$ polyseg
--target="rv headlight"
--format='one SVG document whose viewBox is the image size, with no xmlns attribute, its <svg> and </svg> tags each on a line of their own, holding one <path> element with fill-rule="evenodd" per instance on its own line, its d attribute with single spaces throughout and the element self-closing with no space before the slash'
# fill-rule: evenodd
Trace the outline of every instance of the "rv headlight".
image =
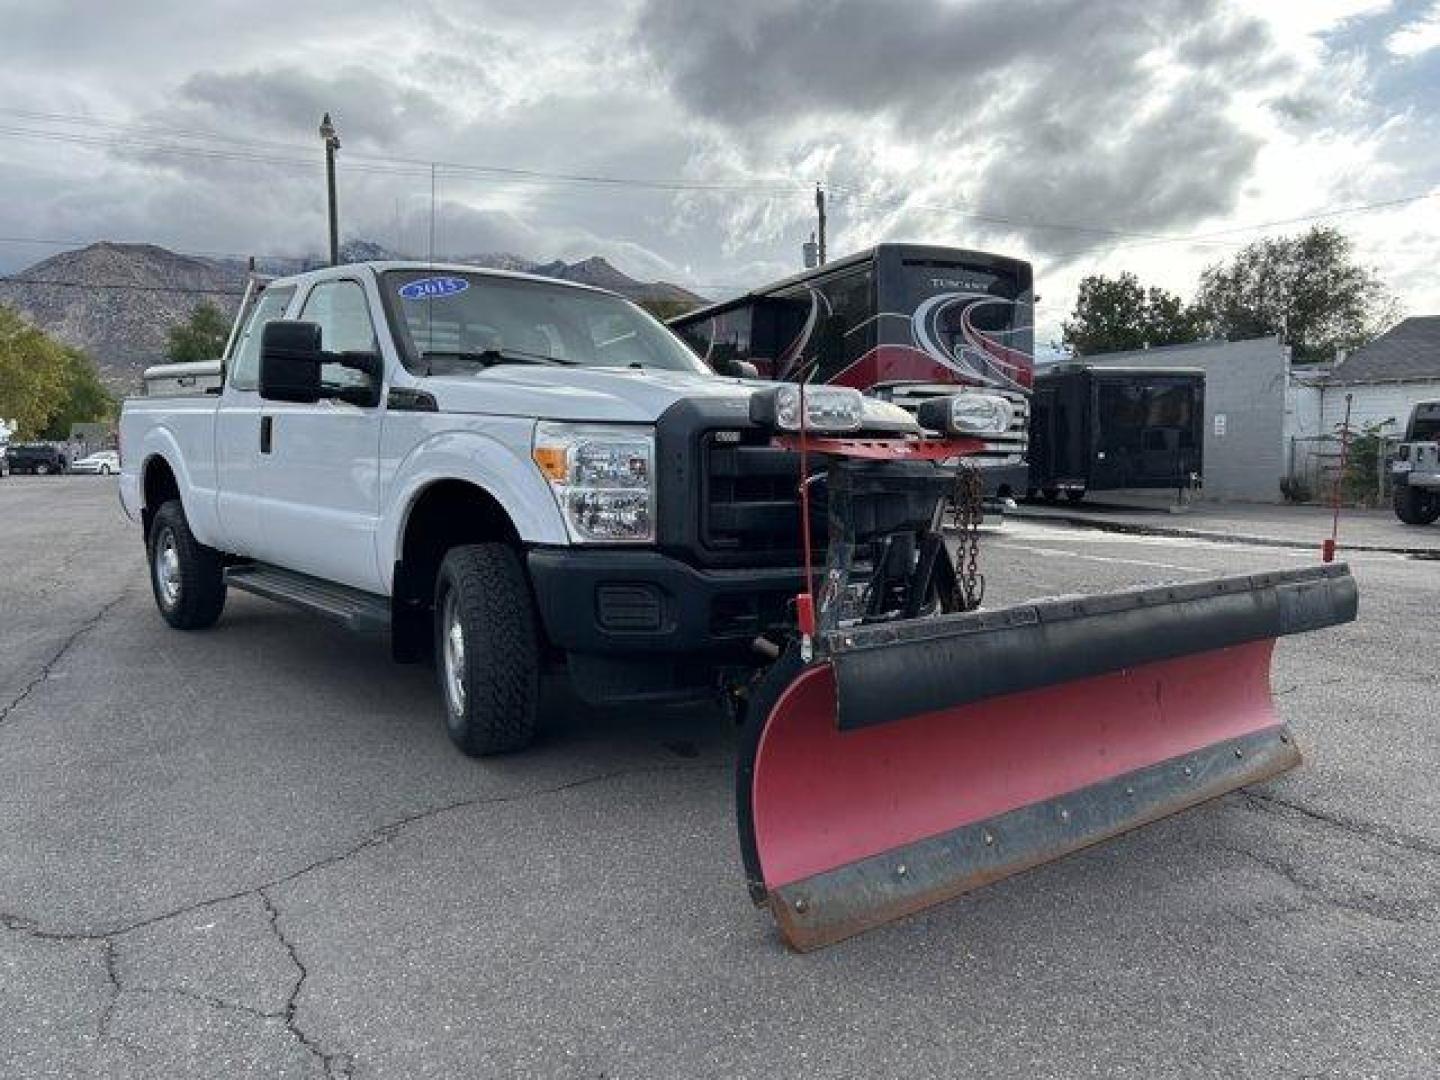
<svg viewBox="0 0 1440 1080">
<path fill-rule="evenodd" d="M 917 418 L 924 429 L 950 434 L 969 435 L 998 435 L 1007 432 L 1014 418 L 1011 403 L 1001 396 L 978 393 L 965 393 L 950 396 L 933 398 L 922 402 L 917 409 Z"/>
<path fill-rule="evenodd" d="M 860 392 L 851 388 L 807 385 L 804 390 L 805 430 L 820 432 L 854 431 L 861 427 L 864 413 L 864 399 Z M 801 388 L 796 384 L 786 383 L 755 392 L 750 401 L 750 420 L 786 432 L 801 431 Z"/>
<path fill-rule="evenodd" d="M 655 512 L 654 435 L 650 427 L 542 422 L 536 424 L 532 452 L 534 461 L 551 486 L 572 540 L 578 543 L 653 543 Z"/>
</svg>

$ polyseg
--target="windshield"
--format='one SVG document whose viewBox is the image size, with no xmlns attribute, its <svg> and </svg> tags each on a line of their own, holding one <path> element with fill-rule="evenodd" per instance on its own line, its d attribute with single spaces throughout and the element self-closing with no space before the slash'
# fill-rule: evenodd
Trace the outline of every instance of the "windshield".
<svg viewBox="0 0 1440 1080">
<path fill-rule="evenodd" d="M 607 293 L 475 273 L 415 269 L 383 273 L 381 286 L 396 317 L 401 346 L 414 370 L 432 374 L 477 370 L 501 360 L 621 368 L 648 368 L 710 373 L 691 351 L 667 329 L 630 301 Z"/>
<path fill-rule="evenodd" d="M 1033 376 L 1033 333 L 1029 298 L 1017 279 L 981 268 L 923 260 L 906 260 L 902 269 L 901 311 L 910 315 L 916 344 L 958 366 L 966 377 L 1003 389 L 1029 389 Z"/>
<path fill-rule="evenodd" d="M 1406 441 L 1419 442 L 1440 441 L 1440 403 L 1421 403 L 1416 406 Z"/>
</svg>

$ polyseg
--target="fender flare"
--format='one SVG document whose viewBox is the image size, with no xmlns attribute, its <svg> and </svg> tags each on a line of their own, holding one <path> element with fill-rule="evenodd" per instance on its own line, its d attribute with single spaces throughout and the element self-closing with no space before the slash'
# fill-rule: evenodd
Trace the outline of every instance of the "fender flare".
<svg viewBox="0 0 1440 1080">
<path fill-rule="evenodd" d="M 494 499 L 512 522 L 522 543 L 568 545 L 569 537 L 555 497 L 533 464 L 500 439 L 473 431 L 453 430 L 437 433 L 413 445 L 399 463 L 384 496 L 380 525 L 377 531 L 377 560 L 387 590 L 393 587 L 394 568 L 414 506 L 426 490 L 436 483 L 457 481 L 470 484 Z"/>
<path fill-rule="evenodd" d="M 141 462 L 136 478 L 136 503 L 141 516 L 159 508 L 145 506 L 145 479 L 157 459 L 163 461 L 175 478 L 178 494 L 192 531 L 200 543 L 215 546 L 213 506 L 208 509 L 201 505 L 191 470 L 175 436 L 166 426 L 155 426 L 146 431 L 141 443 L 139 457 Z"/>
</svg>

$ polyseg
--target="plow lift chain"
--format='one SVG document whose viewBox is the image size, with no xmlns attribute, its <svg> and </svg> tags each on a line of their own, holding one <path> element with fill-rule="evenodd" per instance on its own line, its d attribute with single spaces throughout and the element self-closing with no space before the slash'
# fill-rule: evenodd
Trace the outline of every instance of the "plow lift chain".
<svg viewBox="0 0 1440 1080">
<path fill-rule="evenodd" d="M 984 519 L 983 488 L 979 467 L 963 463 L 957 471 L 950 510 L 959 541 L 955 559 L 956 573 L 956 587 L 954 591 L 953 611 L 972 611 L 979 608 L 983 600 L 985 585 L 985 578 L 979 571 L 979 528 Z"/>
</svg>

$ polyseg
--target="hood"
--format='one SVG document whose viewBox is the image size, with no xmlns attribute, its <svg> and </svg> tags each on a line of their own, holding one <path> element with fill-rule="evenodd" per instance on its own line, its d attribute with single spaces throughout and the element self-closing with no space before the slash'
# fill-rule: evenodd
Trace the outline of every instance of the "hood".
<svg viewBox="0 0 1440 1080">
<path fill-rule="evenodd" d="M 597 422 L 652 423 L 668 408 L 681 399 L 712 398 L 746 401 L 760 383 L 710 374 L 648 369 L 516 365 L 498 365 L 472 374 L 425 377 L 418 384 L 435 396 L 441 412 L 538 417 L 547 419 Z"/>
</svg>

